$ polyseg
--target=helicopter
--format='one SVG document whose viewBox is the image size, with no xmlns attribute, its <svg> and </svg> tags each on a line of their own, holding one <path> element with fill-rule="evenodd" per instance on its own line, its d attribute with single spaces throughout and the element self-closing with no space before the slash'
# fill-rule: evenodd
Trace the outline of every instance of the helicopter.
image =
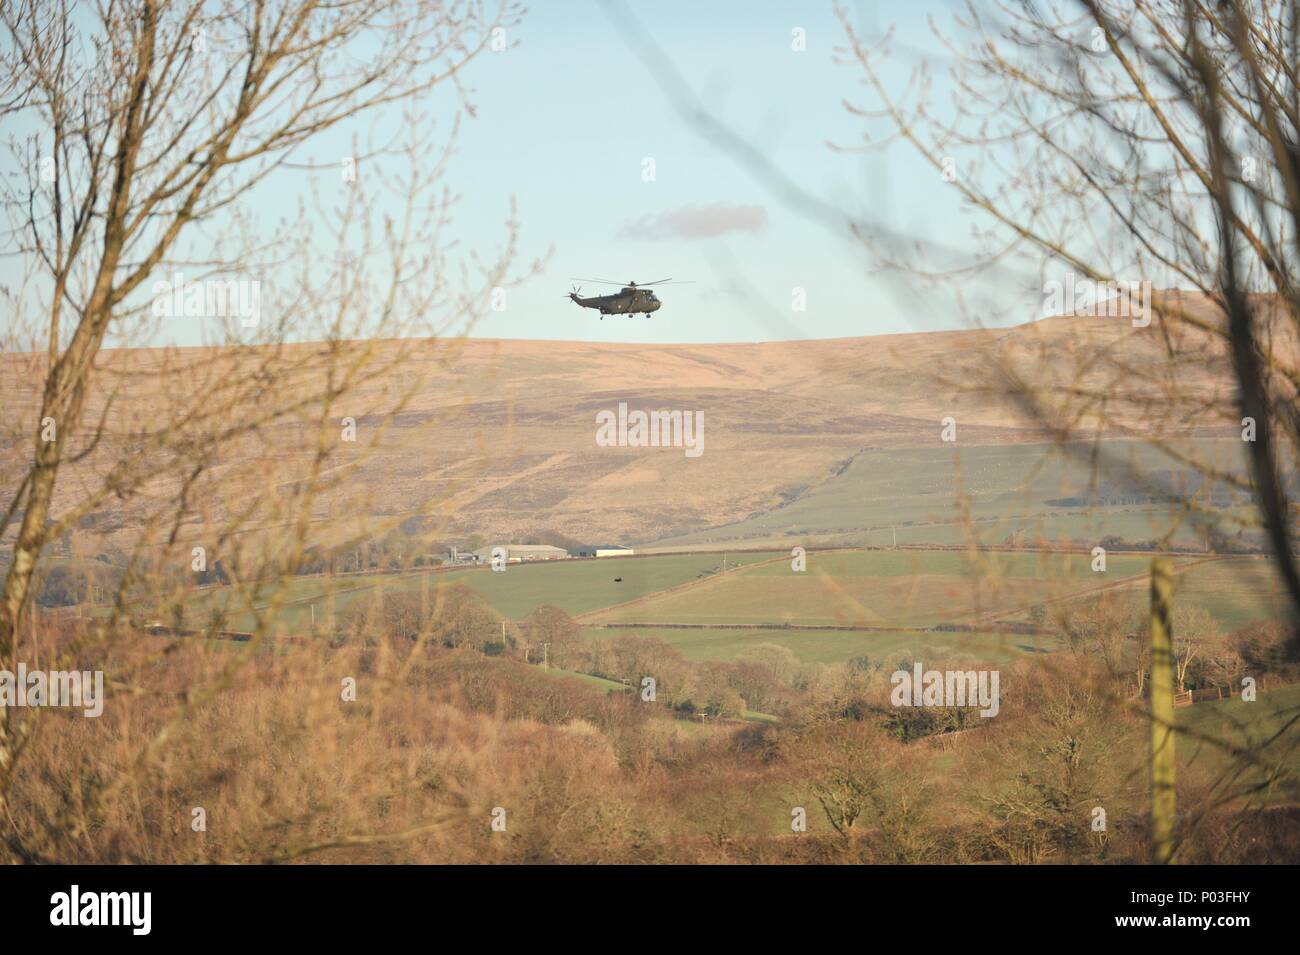
<svg viewBox="0 0 1300 955">
<path fill-rule="evenodd" d="M 674 282 L 672 278 L 667 278 L 648 283 L 629 282 L 616 293 L 585 298 L 581 297 L 581 288 L 577 287 L 568 295 L 569 299 L 582 307 L 598 309 L 603 317 L 609 314 L 625 314 L 644 313 L 648 315 L 661 307 L 663 303 L 657 297 L 651 286 Z M 572 279 L 576 282 L 595 282 L 601 284 L 620 285 L 620 283 L 607 280 L 587 279 Z M 692 284 L 689 282 L 680 282 L 676 284 Z"/>
</svg>

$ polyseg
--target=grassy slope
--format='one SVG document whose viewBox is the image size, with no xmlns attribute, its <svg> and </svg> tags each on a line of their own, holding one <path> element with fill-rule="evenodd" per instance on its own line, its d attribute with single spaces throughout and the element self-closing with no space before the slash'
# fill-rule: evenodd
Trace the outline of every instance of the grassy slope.
<svg viewBox="0 0 1300 955">
<path fill-rule="evenodd" d="M 786 560 L 746 570 L 599 615 L 597 622 L 752 623 L 784 623 L 895 628 L 926 627 L 941 623 L 971 622 L 988 613 L 1000 613 L 1115 583 L 1145 572 L 1148 558 L 1111 556 L 1104 574 L 1091 572 L 1088 555 L 993 553 L 982 555 L 978 561 L 958 552 L 860 551 L 809 555 L 807 572 L 795 573 Z"/>
<path fill-rule="evenodd" d="M 606 558 L 508 565 L 506 571 L 477 570 L 440 575 L 440 581 L 461 581 L 481 593 L 497 610 L 514 619 L 521 618 L 540 605 L 552 604 L 576 615 L 658 592 L 712 573 L 720 567 L 723 556 L 720 552 L 638 558 Z M 746 553 L 726 555 L 728 566 L 751 564 L 779 555 L 773 553 Z"/>
<path fill-rule="evenodd" d="M 957 632 L 782 630 L 685 629 L 649 628 L 589 628 L 583 629 L 587 639 L 615 639 L 632 636 L 654 636 L 670 644 L 690 660 L 734 660 L 759 644 L 774 644 L 788 648 L 802 661 L 808 663 L 834 663 L 862 655 L 891 665 L 901 659 L 916 659 L 919 647 L 924 647 L 925 661 L 951 659 L 1003 662 L 1027 652 L 1043 652 L 1058 648 L 1060 643 L 1053 637 L 1003 634 Z"/>
<path fill-rule="evenodd" d="M 983 615 L 1011 611 L 1006 618 L 1024 620 L 1023 607 L 1049 598 L 1072 599 L 1095 588 L 1118 584 L 1141 601 L 1148 557 L 1111 555 L 1105 575 L 1092 573 L 1088 556 L 991 552 L 974 560 L 966 553 L 938 551 L 844 551 L 809 554 L 807 572 L 796 575 L 781 552 L 728 554 L 728 565 L 741 567 L 718 576 L 722 554 L 706 553 L 510 565 L 503 574 L 481 569 L 400 577 L 304 578 L 289 583 L 278 618 L 285 632 L 306 632 L 314 602 L 319 625 L 325 623 L 331 602 L 335 613 L 347 613 L 380 589 L 415 593 L 457 581 L 478 591 L 503 615 L 517 620 L 544 602 L 561 606 L 571 614 L 592 613 L 591 622 L 613 625 L 585 631 L 590 638 L 653 634 L 676 646 L 688 659 L 734 659 L 758 643 L 785 645 L 806 662 L 834 662 L 861 655 L 887 661 L 923 650 L 931 659 L 958 658 L 1004 661 L 1023 653 L 1058 649 L 1055 637 L 999 633 L 997 623 Z M 1280 611 L 1281 599 L 1267 561 L 1245 558 L 1186 565 L 1180 574 L 1179 597 L 1210 609 L 1227 629 Z M 726 629 L 719 625 L 741 623 L 880 627 L 874 631 Z M 212 605 L 231 599 L 231 590 L 215 589 L 192 607 L 195 621 Z M 944 623 L 974 623 L 978 632 L 908 631 Z M 695 623 L 700 629 L 620 628 L 618 623 Z M 251 615 L 232 606 L 230 629 L 251 628 Z"/>
<path fill-rule="evenodd" d="M 1180 599 L 1209 610 L 1226 630 L 1232 630 L 1254 620 L 1283 617 L 1287 608 L 1287 599 L 1270 561 L 1265 557 L 1209 562 L 1190 567 L 1179 574 L 1175 600 Z"/>
<path fill-rule="evenodd" d="M 1295 722 L 1300 716 L 1300 686 L 1294 685 L 1259 694 L 1255 702 L 1247 702 L 1237 699 L 1196 704 L 1176 711 L 1179 726 L 1245 748 L 1258 747 L 1281 731 L 1281 736 L 1259 752 L 1266 765 L 1287 767 L 1293 780 L 1300 774 L 1300 723 Z M 1222 749 L 1187 736 L 1179 736 L 1177 754 L 1181 766 L 1194 766 L 1197 772 L 1212 780 L 1222 780 L 1228 791 L 1237 791 L 1246 786 L 1260 783 L 1267 777 L 1264 768 L 1247 768 L 1242 776 L 1235 779 L 1228 774 L 1234 762 Z M 1294 802 L 1300 799 L 1300 786 L 1293 785 L 1285 788 L 1272 787 L 1261 794 L 1267 801 Z"/>
<path fill-rule="evenodd" d="M 1132 540 L 1160 537 L 1172 524 L 1168 507 L 1147 505 L 1082 509 L 1047 505 L 1047 501 L 1077 494 L 1089 488 L 1091 476 L 1088 464 L 1065 459 L 1049 444 L 1008 445 L 895 448 L 862 452 L 845 471 L 809 489 L 790 504 L 729 525 L 668 538 L 656 543 L 671 546 L 746 539 L 755 545 L 795 537 L 882 546 L 892 543 L 891 525 L 900 544 L 968 542 L 968 529 L 957 523 L 955 504 L 959 493 L 970 498 L 970 518 L 981 542 L 998 543 L 1019 529 L 1049 538 L 1064 536 L 1098 540 L 1112 533 Z M 1106 459 L 1139 465 L 1148 471 L 1180 468 L 1139 442 L 1106 442 Z M 1195 452 L 1230 467 L 1239 465 L 1240 441 L 1202 439 L 1186 442 Z M 1177 543 L 1200 543 L 1195 531 L 1187 527 L 1174 536 Z"/>
<path fill-rule="evenodd" d="M 459 582 L 481 593 L 497 611 L 512 619 L 520 619 L 540 605 L 553 604 L 575 615 L 654 593 L 694 580 L 701 574 L 710 574 L 720 566 L 724 554 L 699 554 L 636 558 L 608 558 L 510 564 L 503 573 L 480 568 L 435 574 L 427 573 L 395 577 L 368 577 L 302 578 L 291 581 L 283 594 L 278 620 L 282 628 L 289 631 L 309 629 L 312 603 L 316 604 L 317 622 L 324 620 L 331 602 L 335 614 L 347 613 L 382 587 L 385 591 L 415 593 Z M 250 629 L 253 621 L 246 605 L 229 589 L 217 588 L 192 605 L 192 620 L 201 620 L 213 605 L 228 606 L 228 629 Z M 727 566 L 751 564 L 778 555 L 771 553 L 726 554 Z M 272 599 L 269 591 L 255 598 L 259 604 Z"/>
</svg>

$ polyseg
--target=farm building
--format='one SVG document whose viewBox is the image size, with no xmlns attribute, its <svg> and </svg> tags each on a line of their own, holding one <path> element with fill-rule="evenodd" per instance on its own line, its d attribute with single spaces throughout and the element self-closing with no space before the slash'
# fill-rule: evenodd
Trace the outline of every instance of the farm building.
<svg viewBox="0 0 1300 955">
<path fill-rule="evenodd" d="M 498 546 L 506 549 L 508 562 L 561 559 L 569 556 L 568 552 L 561 548 L 548 545 L 494 545 L 474 552 L 476 559 L 483 564 L 491 561 L 493 549 Z"/>
<path fill-rule="evenodd" d="M 632 548 L 614 544 L 594 545 L 582 547 L 575 551 L 574 556 L 585 557 L 630 556 L 634 553 Z"/>
</svg>

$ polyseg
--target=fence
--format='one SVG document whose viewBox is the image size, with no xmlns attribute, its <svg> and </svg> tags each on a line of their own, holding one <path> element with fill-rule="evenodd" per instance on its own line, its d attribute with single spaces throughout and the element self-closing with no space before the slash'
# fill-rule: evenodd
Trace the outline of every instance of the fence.
<svg viewBox="0 0 1300 955">
<path fill-rule="evenodd" d="M 1183 703 L 1179 703 L 1176 696 L 1175 706 L 1184 706 L 1196 703 L 1239 698 L 1240 690 L 1231 686 L 1219 687 L 1215 686 L 1192 690 L 1178 696 L 1186 695 L 1188 699 Z M 1256 678 L 1255 691 L 1261 694 L 1279 686 L 1291 685 L 1286 681 L 1278 682 L 1271 677 L 1266 684 L 1265 678 Z"/>
</svg>

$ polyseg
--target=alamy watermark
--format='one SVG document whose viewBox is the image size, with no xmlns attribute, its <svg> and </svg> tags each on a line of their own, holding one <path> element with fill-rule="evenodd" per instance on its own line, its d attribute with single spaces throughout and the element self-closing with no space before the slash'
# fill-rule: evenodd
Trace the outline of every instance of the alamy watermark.
<svg viewBox="0 0 1300 955">
<path fill-rule="evenodd" d="M 97 926 L 119 926 L 130 927 L 134 936 L 150 935 L 152 894 L 148 891 L 95 892 L 81 890 L 79 885 L 73 884 L 68 892 L 56 892 L 50 897 L 51 909 L 49 920 L 51 925 L 56 927 Z"/>
<path fill-rule="evenodd" d="M 1145 327 L 1150 324 L 1151 286 L 1150 281 L 1101 282 L 1087 278 L 1079 278 L 1072 272 L 1068 272 L 1064 283 L 1054 280 L 1046 282 L 1043 287 L 1044 300 L 1043 311 L 1044 316 L 1070 315 L 1096 317 L 1131 317 L 1133 327 Z"/>
<path fill-rule="evenodd" d="M 687 458 L 700 457 L 704 450 L 704 412 L 700 411 L 628 410 L 627 402 L 619 402 L 617 412 L 608 409 L 599 411 L 596 416 L 596 444 L 601 447 L 682 447 Z"/>
<path fill-rule="evenodd" d="M 104 702 L 104 671 L 28 671 L 25 663 L 18 663 L 16 674 L 9 670 L 0 670 L 0 709 L 7 707 L 48 707 L 81 708 L 85 717 L 94 718 L 102 715 Z"/>
<path fill-rule="evenodd" d="M 894 686 L 890 698 L 893 706 L 980 707 L 980 716 L 986 718 L 996 716 L 999 710 L 999 671 L 952 671 L 924 670 L 922 663 L 916 662 L 912 671 L 898 670 L 891 675 L 890 682 Z"/>
<path fill-rule="evenodd" d="M 153 316 L 170 318 L 179 317 L 199 318 L 220 317 L 237 317 L 245 328 L 257 327 L 260 322 L 260 281 L 239 279 L 210 279 L 187 281 L 179 271 L 171 279 L 155 282 L 152 288 L 153 297 L 152 312 Z"/>
</svg>

